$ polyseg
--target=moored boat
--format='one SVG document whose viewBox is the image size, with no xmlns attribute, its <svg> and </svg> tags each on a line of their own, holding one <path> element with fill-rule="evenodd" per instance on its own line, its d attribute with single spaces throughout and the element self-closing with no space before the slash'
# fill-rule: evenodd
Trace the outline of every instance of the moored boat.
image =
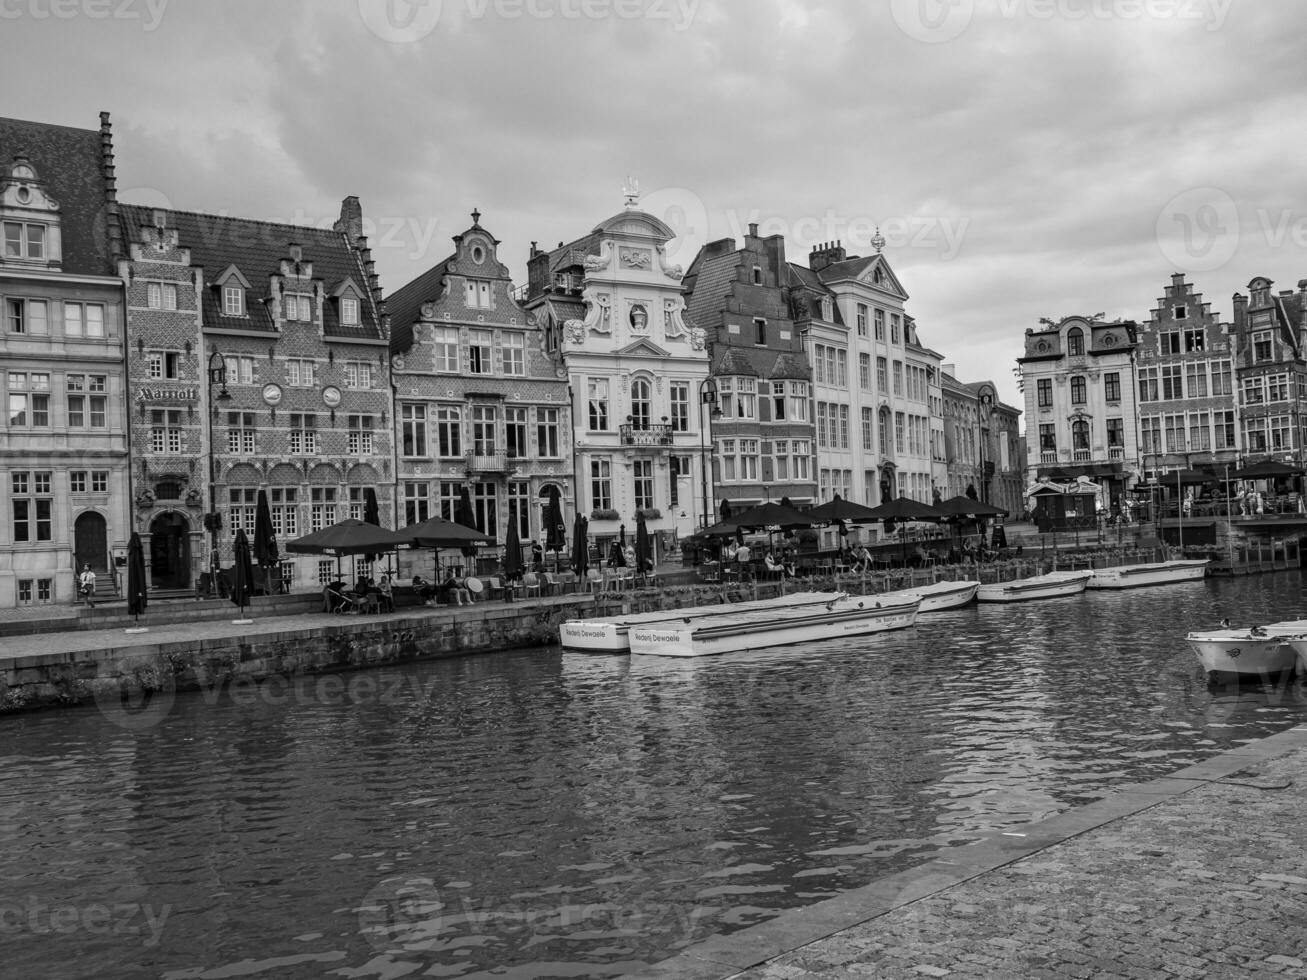
<svg viewBox="0 0 1307 980">
<path fill-rule="evenodd" d="M 921 603 L 918 599 L 888 603 L 876 596 L 843 596 L 818 607 L 803 607 L 692 621 L 633 626 L 629 633 L 631 654 L 673 657 L 698 657 L 841 637 L 856 636 L 912 626 Z"/>
<path fill-rule="evenodd" d="M 965 606 L 975 599 L 977 590 L 982 583 L 974 580 L 962 580 L 960 581 L 944 581 L 877 594 L 876 598 L 882 601 L 909 601 L 914 597 L 920 599 L 919 614 L 934 612 Z"/>
<path fill-rule="evenodd" d="M 1086 570 L 1053 572 L 1028 578 L 980 585 L 975 595 L 980 602 L 1009 602 L 1062 597 L 1082 593 L 1092 573 Z"/>
<path fill-rule="evenodd" d="M 1224 674 L 1265 679 L 1298 670 L 1307 665 L 1307 620 L 1295 620 L 1248 628 L 1234 628 L 1226 626 L 1213 630 L 1189 632 L 1185 639 L 1198 657 L 1201 667 L 1211 680 Z"/>
<path fill-rule="evenodd" d="M 564 647 L 575 650 L 608 653 L 626 653 L 630 651 L 628 634 L 631 626 L 652 624 L 669 620 L 679 622 L 684 619 L 697 620 L 701 618 L 747 613 L 752 611 L 793 608 L 823 604 L 844 596 L 844 593 L 817 592 L 799 592 L 770 599 L 661 610 L 648 613 L 627 615 L 609 619 L 581 619 L 565 621 L 560 627 L 560 642 Z"/>
<path fill-rule="evenodd" d="M 1087 583 L 1088 589 L 1118 589 L 1176 583 L 1174 582 L 1203 580 L 1210 560 L 1180 560 L 1094 569 L 1092 577 Z"/>
</svg>

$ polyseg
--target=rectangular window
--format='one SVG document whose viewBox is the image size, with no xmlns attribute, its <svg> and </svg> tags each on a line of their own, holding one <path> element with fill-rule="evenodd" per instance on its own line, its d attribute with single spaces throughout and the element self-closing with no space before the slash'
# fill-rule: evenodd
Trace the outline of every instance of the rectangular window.
<svg viewBox="0 0 1307 980">
<path fill-rule="evenodd" d="M 454 520 L 457 506 L 462 490 L 462 484 L 454 481 L 440 481 L 437 485 L 436 509 L 434 515 L 446 520 Z"/>
<path fill-rule="evenodd" d="M 374 451 L 374 427 L 375 423 L 373 415 L 349 415 L 347 419 L 347 452 L 351 455 L 371 455 Z"/>
<path fill-rule="evenodd" d="M 905 414 L 901 412 L 897 412 L 894 417 L 895 421 L 895 444 L 897 453 L 902 454 L 906 451 Z"/>
<path fill-rule="evenodd" d="M 181 378 L 181 353 L 174 351 L 160 351 L 156 350 L 146 352 L 146 363 L 148 377 L 152 379 L 162 379 L 175 380 Z"/>
<path fill-rule="evenodd" d="M 603 378 L 590 378 L 587 383 L 588 420 L 590 431 L 607 431 L 609 426 L 609 391 L 608 380 Z"/>
<path fill-rule="evenodd" d="M 560 446 L 560 421 L 559 410 L 554 408 L 536 408 L 537 425 L 536 429 L 537 453 L 538 458 L 557 458 L 561 457 Z"/>
<path fill-rule="evenodd" d="M 690 396 L 690 386 L 688 382 L 680 381 L 674 381 L 669 384 L 670 427 L 672 432 L 685 432 L 689 431 L 690 414 L 689 410 Z"/>
<path fill-rule="evenodd" d="M 472 447 L 472 454 L 478 456 L 487 456 L 495 454 L 497 441 L 496 436 L 497 410 L 492 406 L 479 405 L 471 407 Z"/>
<path fill-rule="evenodd" d="M 284 298 L 284 318 L 289 321 L 295 321 L 312 322 L 313 318 L 311 299 L 308 295 L 300 294 L 287 294 Z"/>
<path fill-rule="evenodd" d="M 838 439 L 837 448 L 844 449 L 850 449 L 850 406 L 841 404 L 838 408 Z"/>
<path fill-rule="evenodd" d="M 1140 419 L 1141 452 L 1145 454 L 1161 452 L 1162 441 L 1161 416 L 1151 416 Z"/>
<path fill-rule="evenodd" d="M 828 434 L 828 404 L 819 400 L 816 404 L 816 423 L 815 430 L 816 442 L 819 449 L 829 447 Z"/>
<path fill-rule="evenodd" d="M 502 338 L 503 370 L 505 375 L 518 376 L 526 376 L 526 342 L 525 335 L 514 332 L 505 332 Z"/>
<path fill-rule="evenodd" d="M 340 298 L 340 317 L 342 325 L 349 326 L 356 326 L 360 324 L 360 309 L 359 300 L 354 297 L 345 296 Z"/>
<path fill-rule="evenodd" d="M 297 495 L 297 487 L 271 487 L 269 491 L 270 511 L 274 533 L 278 538 L 299 536 Z"/>
<path fill-rule="evenodd" d="M 251 412 L 227 412 L 228 434 L 228 453 L 235 455 L 252 455 L 256 452 L 255 443 L 255 414 Z"/>
<path fill-rule="evenodd" d="M 732 439 L 719 440 L 717 454 L 719 461 L 721 477 L 722 482 L 733 482 L 737 480 L 736 440 Z"/>
<path fill-rule="evenodd" d="M 1116 372 L 1108 372 L 1104 374 L 1104 392 L 1105 400 L 1109 402 L 1119 402 L 1121 398 L 1120 374 Z"/>
<path fill-rule="evenodd" d="M 597 510 L 612 510 L 612 493 L 611 460 L 606 457 L 592 457 L 590 463 L 591 493 L 592 507 Z"/>
<path fill-rule="evenodd" d="M 842 389 L 848 388 L 848 372 L 847 368 L 848 356 L 847 350 L 841 348 L 835 350 L 835 377 L 834 384 Z"/>
<path fill-rule="evenodd" d="M 744 481 L 758 481 L 760 442 L 756 439 L 741 439 L 739 443 L 739 478 Z"/>
<path fill-rule="evenodd" d="M 1039 447 L 1042 452 L 1055 452 L 1057 447 L 1056 441 L 1055 426 L 1051 423 L 1039 423 Z"/>
<path fill-rule="evenodd" d="M 491 307 L 491 297 L 490 283 L 486 281 L 470 279 L 465 282 L 465 299 L 467 307 L 485 309 Z"/>
<path fill-rule="evenodd" d="M 860 303 L 856 305 L 856 324 L 857 336 L 862 337 L 867 337 L 868 306 Z"/>
<path fill-rule="evenodd" d="M 1190 414 L 1189 421 L 1189 452 L 1211 452 L 1210 427 L 1210 416 L 1205 412 Z"/>
<path fill-rule="evenodd" d="M 1233 411 L 1218 411 L 1213 413 L 1214 435 L 1214 444 L 1216 449 L 1236 449 L 1235 436 L 1235 419 Z"/>
<path fill-rule="evenodd" d="M 314 361 L 305 359 L 290 359 L 286 361 L 288 385 L 294 387 L 314 387 L 315 365 Z M 232 380 L 229 363 L 229 381 Z"/>
<path fill-rule="evenodd" d="M 871 358 L 869 354 L 863 353 L 859 353 L 859 373 L 860 387 L 864 390 L 871 390 Z"/>
<path fill-rule="evenodd" d="M 1212 366 L 1212 396 L 1229 395 L 1233 394 L 1232 375 L 1232 361 L 1213 361 Z"/>
<path fill-rule="evenodd" d="M 789 385 L 789 420 L 805 423 L 809 418 L 809 387 L 807 382 L 801 381 L 791 381 Z"/>
<path fill-rule="evenodd" d="M 438 372 L 451 373 L 456 373 L 460 372 L 459 359 L 459 338 L 458 329 L 453 327 L 436 327 L 433 332 L 433 346 L 434 370 Z"/>
<path fill-rule="evenodd" d="M 100 304 L 64 302 L 65 334 L 69 336 L 83 336 L 94 338 L 104 337 L 104 306 Z"/>
<path fill-rule="evenodd" d="M 790 477 L 789 440 L 776 440 L 772 443 L 773 455 L 773 467 L 774 479 L 780 482 L 788 481 Z"/>
<path fill-rule="evenodd" d="M 245 295 L 243 287 L 236 285 L 227 285 L 222 288 L 223 310 L 223 316 L 245 316 Z"/>
<path fill-rule="evenodd" d="M 902 395 L 904 390 L 903 379 L 903 363 L 897 360 L 893 362 L 893 393 L 896 395 Z"/>
<path fill-rule="evenodd" d="M 899 314 L 895 313 L 890 315 L 891 325 L 891 342 L 896 345 L 900 344 L 900 336 L 901 318 Z"/>
<path fill-rule="evenodd" d="M 874 309 L 873 319 L 874 323 L 874 340 L 881 342 L 885 342 L 885 315 L 883 310 L 879 309 Z"/>
<path fill-rule="evenodd" d="M 316 416 L 311 413 L 290 413 L 289 453 L 297 455 L 315 455 L 318 451 L 318 445 L 316 427 Z"/>
<path fill-rule="evenodd" d="M 425 482 L 407 482 L 403 483 L 405 521 L 406 525 L 416 524 L 427 520 L 432 516 L 430 512 L 430 501 L 429 484 Z"/>
<path fill-rule="evenodd" d="M 41 224 L 18 222 L 4 222 L 4 245 L 6 258 L 24 260 L 43 260 L 46 256 L 46 226 Z"/>
<path fill-rule="evenodd" d="M 51 471 L 15 471 L 10 476 L 12 525 L 13 542 L 26 542 L 51 541 L 53 504 Z"/>
<path fill-rule="evenodd" d="M 152 409 L 151 414 L 151 452 L 158 454 L 177 454 L 183 451 L 182 421 L 183 413 L 180 409 Z"/>
<path fill-rule="evenodd" d="M 532 536 L 530 528 L 530 485 L 528 481 L 509 481 L 508 486 L 508 510 L 510 521 L 516 520 L 519 538 L 524 544 L 532 540 Z"/>
<path fill-rule="evenodd" d="M 1264 382 L 1262 377 L 1243 377 L 1241 381 L 1241 389 L 1242 403 L 1247 405 L 1264 403 Z"/>
<path fill-rule="evenodd" d="M 1185 385 L 1190 398 L 1207 397 L 1207 385 L 1206 366 L 1203 362 L 1187 363 L 1185 373 Z"/>
<path fill-rule="evenodd" d="M 1186 442 L 1185 419 L 1184 415 L 1168 414 L 1163 417 L 1163 424 L 1165 432 L 1165 443 L 1166 451 L 1170 453 L 1185 453 Z"/>
<path fill-rule="evenodd" d="M 633 485 L 635 506 L 639 511 L 654 508 L 654 488 L 653 461 L 649 459 L 635 459 L 633 463 Z"/>
<path fill-rule="evenodd" d="M 1047 378 L 1042 378 L 1037 380 L 1037 403 L 1039 408 L 1047 408 L 1052 407 L 1053 402 L 1052 389 L 1052 380 Z"/>
<path fill-rule="evenodd" d="M 1181 336 L 1179 330 L 1173 330 L 1161 333 L 1159 338 L 1160 342 L 1160 353 L 1164 356 L 1177 354 L 1181 353 Z"/>
<path fill-rule="evenodd" d="M 876 357 L 876 364 L 877 386 L 879 391 L 884 392 L 888 389 L 888 363 L 886 357 Z"/>
<path fill-rule="evenodd" d="M 1106 421 L 1107 443 L 1109 447 L 1124 447 L 1124 420 L 1120 418 L 1108 418 Z"/>
<path fill-rule="evenodd" d="M 229 384 L 254 384 L 254 358 L 250 356 L 227 356 L 223 359 L 226 373 L 225 381 Z M 312 362 L 303 362 L 310 365 L 310 379 L 307 384 L 312 384 L 311 367 Z"/>
<path fill-rule="evenodd" d="M 372 388 L 372 364 L 368 362 L 346 362 L 344 366 L 344 382 L 346 388 L 364 390 Z"/>
<path fill-rule="evenodd" d="M 762 318 L 754 318 L 753 322 L 754 330 L 754 345 L 765 346 L 767 342 L 766 333 L 766 320 Z"/>
<path fill-rule="evenodd" d="M 528 410 L 524 408 L 505 408 L 505 446 L 507 455 L 511 458 L 526 458 L 530 456 L 527 438 L 528 428 Z"/>
<path fill-rule="evenodd" d="M 461 426 L 462 412 L 460 406 L 439 405 L 432 408 L 431 415 L 435 428 L 436 454 L 443 458 L 455 458 L 463 455 L 461 444 Z"/>
<path fill-rule="evenodd" d="M 1158 368 L 1142 368 L 1139 372 L 1139 402 L 1149 402 L 1158 400 Z"/>
<path fill-rule="evenodd" d="M 1186 352 L 1199 352 L 1205 349 L 1204 331 L 1201 329 L 1190 329 L 1183 332 L 1184 347 Z"/>
<path fill-rule="evenodd" d="M 1071 400 L 1072 404 L 1082 405 L 1086 403 L 1087 397 L 1087 385 L 1085 376 L 1072 376 L 1070 382 Z"/>
<path fill-rule="evenodd" d="M 1181 374 L 1181 367 L 1177 364 L 1161 366 L 1162 399 L 1167 400 L 1184 398 Z"/>
<path fill-rule="evenodd" d="M 9 299 L 6 303 L 7 323 L 9 331 L 17 334 L 44 335 L 48 334 L 48 308 L 45 300 Z"/>
<path fill-rule="evenodd" d="M 824 353 L 826 349 L 824 345 L 814 345 L 813 352 L 813 361 L 814 381 L 818 384 L 826 384 Z"/>
<path fill-rule="evenodd" d="M 468 373 L 475 375 L 488 375 L 493 373 L 492 332 L 487 330 L 469 330 L 469 352 Z"/>
<path fill-rule="evenodd" d="M 234 537 L 238 530 L 244 530 L 248 534 L 255 530 L 257 514 L 257 489 L 252 487 L 229 488 L 229 512 L 227 516 L 228 534 Z"/>
<path fill-rule="evenodd" d="M 874 413 L 871 408 L 863 407 L 861 413 L 862 449 L 869 451 L 874 450 Z"/>
<path fill-rule="evenodd" d="M 87 471 L 79 471 L 75 470 L 69 472 L 69 478 L 70 492 L 75 494 L 86 493 L 88 488 L 88 475 Z"/>
<path fill-rule="evenodd" d="M 400 404 L 402 453 L 403 457 L 427 457 L 427 427 L 425 406 L 418 404 Z"/>
<path fill-rule="evenodd" d="M 483 483 L 472 484 L 471 496 L 473 511 L 477 526 L 483 533 L 492 538 L 498 537 L 498 488 L 495 483 Z"/>
<path fill-rule="evenodd" d="M 1273 357 L 1272 335 L 1271 331 L 1260 331 L 1252 335 L 1254 360 L 1259 361 L 1270 361 Z"/>
<path fill-rule="evenodd" d="M 749 377 L 741 377 L 735 380 L 735 411 L 731 417 L 743 420 L 752 420 L 756 418 L 756 379 Z"/>
<path fill-rule="evenodd" d="M 315 486 L 310 488 L 310 531 L 317 531 L 336 523 L 337 488 Z"/>
</svg>

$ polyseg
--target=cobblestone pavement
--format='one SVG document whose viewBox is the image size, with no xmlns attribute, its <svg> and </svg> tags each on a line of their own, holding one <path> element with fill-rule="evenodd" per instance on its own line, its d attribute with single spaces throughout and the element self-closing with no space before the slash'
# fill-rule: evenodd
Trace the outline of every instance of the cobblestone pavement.
<svg viewBox="0 0 1307 980">
<path fill-rule="evenodd" d="M 635 976 L 704 980 L 808 980 L 812 978 L 1024 978 L 1119 980 L 1196 977 L 1225 978 L 1307 977 L 1307 860 L 1302 852 L 1307 831 L 1307 725 L 1223 754 L 1161 780 L 1125 788 L 1111 797 L 967 848 L 951 848 L 933 862 L 805 909 L 788 912 L 758 927 L 708 941 Z"/>
</svg>

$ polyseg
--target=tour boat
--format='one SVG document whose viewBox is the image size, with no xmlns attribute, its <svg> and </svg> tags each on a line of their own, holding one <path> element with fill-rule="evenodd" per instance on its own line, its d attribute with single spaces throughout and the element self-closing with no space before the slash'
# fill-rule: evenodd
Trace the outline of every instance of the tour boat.
<svg viewBox="0 0 1307 980">
<path fill-rule="evenodd" d="M 1052 572 L 1044 575 L 1004 582 L 980 585 L 975 594 L 980 602 L 1009 602 L 1062 597 L 1082 593 L 1093 572 L 1085 570 Z"/>
<path fill-rule="evenodd" d="M 670 620 L 677 622 L 687 618 L 693 620 L 765 610 L 794 608 L 827 603 L 846 594 L 826 592 L 799 592 L 770 599 L 661 610 L 648 613 L 627 615 L 615 619 L 569 620 L 560 625 L 560 643 L 568 649 L 607 653 L 630 653 L 628 634 L 631 627 L 638 625 L 649 625 Z"/>
<path fill-rule="evenodd" d="M 673 657 L 697 657 L 842 637 L 856 636 L 912 626 L 921 602 L 917 599 L 889 603 L 876 596 L 831 597 L 824 605 L 771 610 L 735 616 L 720 616 L 676 623 L 671 622 L 634 626 L 629 631 L 631 654 Z"/>
<path fill-rule="evenodd" d="M 1300 669 L 1300 664 L 1307 667 L 1307 620 L 1279 622 L 1260 627 L 1236 628 L 1226 626 L 1213 630 L 1190 632 L 1185 638 L 1197 656 L 1203 669 L 1212 680 L 1219 675 L 1237 675 L 1247 677 L 1267 678 Z"/>
<path fill-rule="evenodd" d="M 1205 576 L 1209 560 L 1178 560 L 1155 563 L 1107 567 L 1093 570 L 1093 576 L 1087 583 L 1088 589 L 1119 589 L 1187 581 L 1202 580 Z"/>
<path fill-rule="evenodd" d="M 982 583 L 974 580 L 962 580 L 960 581 L 944 581 L 877 594 L 876 598 L 882 601 L 909 601 L 913 598 L 920 598 L 919 614 L 956 608 L 967 605 L 975 599 L 977 590 Z"/>
</svg>

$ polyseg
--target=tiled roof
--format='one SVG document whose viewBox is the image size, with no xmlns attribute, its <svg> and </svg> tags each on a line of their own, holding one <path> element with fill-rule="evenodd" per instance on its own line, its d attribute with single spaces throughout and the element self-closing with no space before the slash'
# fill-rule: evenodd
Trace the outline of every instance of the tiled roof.
<svg viewBox="0 0 1307 980">
<path fill-rule="evenodd" d="M 852 257 L 826 266 L 817 274 L 823 282 L 851 279 L 857 279 L 879 259 L 877 255 L 863 257 Z"/>
<path fill-rule="evenodd" d="M 1280 323 L 1283 342 L 1287 344 L 1300 356 L 1303 352 L 1298 326 L 1301 322 L 1301 311 L 1297 293 L 1290 295 L 1277 295 L 1272 297 Z"/>
<path fill-rule="evenodd" d="M 348 327 L 340 323 L 335 303 L 324 303 L 323 328 L 325 338 L 346 339 L 383 339 L 383 332 L 377 318 L 359 252 L 350 246 L 343 234 L 331 229 L 274 223 L 193 212 L 166 210 L 166 226 L 177 229 L 179 245 L 190 250 L 192 265 L 203 268 L 205 286 L 202 304 L 205 327 L 276 332 L 267 304 L 269 276 L 280 273 L 280 262 L 288 257 L 290 243 L 301 244 L 303 262 L 312 264 L 314 278 L 322 282 L 328 295 L 348 278 L 364 293 L 360 306 L 360 325 Z M 218 276 L 234 265 L 251 285 L 246 317 L 225 316 L 217 290 L 212 288 Z M 154 209 L 137 206 L 122 205 L 124 234 L 128 241 L 141 241 L 141 226 L 153 226 Z"/>
<path fill-rule="evenodd" d="M 830 292 L 817 274 L 807 267 L 795 263 L 789 262 L 785 264 L 791 281 L 785 285 L 805 287 L 823 293 Z"/>
<path fill-rule="evenodd" d="M 6 174 L 16 155 L 26 155 L 41 181 L 59 206 L 62 247 L 61 271 L 81 275 L 113 275 L 116 269 L 110 253 L 106 207 L 107 193 L 100 132 L 0 117 L 0 165 Z"/>
<path fill-rule="evenodd" d="M 706 260 L 700 267 L 690 296 L 688 310 L 691 320 L 701 326 L 709 325 L 716 326 L 721 322 L 720 315 L 725 307 L 724 299 L 728 295 L 735 280 L 740 253 L 733 252 Z M 716 322 L 711 321 L 716 314 Z"/>
<path fill-rule="evenodd" d="M 813 375 L 804 355 L 790 352 L 783 352 L 776 355 L 775 361 L 767 376 L 774 379 L 810 380 Z"/>
<path fill-rule="evenodd" d="M 586 314 L 584 302 L 579 299 L 571 299 L 551 295 L 547 297 L 544 306 L 546 313 L 553 318 L 554 322 L 560 325 L 571 319 L 584 319 Z"/>
<path fill-rule="evenodd" d="M 711 373 L 715 375 L 742 376 L 760 376 L 764 373 L 754 363 L 753 352 L 747 349 L 735 347 L 723 347 L 717 364 L 712 368 Z M 763 348 L 762 353 L 772 354 Z"/>
<path fill-rule="evenodd" d="M 804 354 L 792 352 L 780 352 L 762 347 L 730 347 L 718 345 L 714 349 L 715 361 L 710 372 L 713 376 L 752 376 L 766 379 L 811 380 L 811 373 Z"/>
<path fill-rule="evenodd" d="M 413 335 L 412 326 L 417 320 L 422 304 L 435 299 L 440 293 L 447 266 L 453 257 L 451 256 L 425 272 L 387 297 L 387 308 L 391 319 L 390 350 L 396 353 L 408 351 L 411 347 Z"/>
<path fill-rule="evenodd" d="M 598 233 L 592 233 L 569 243 L 565 244 L 549 252 L 549 269 L 551 273 L 577 265 L 582 263 L 585 255 L 598 254 L 601 237 Z"/>
</svg>

